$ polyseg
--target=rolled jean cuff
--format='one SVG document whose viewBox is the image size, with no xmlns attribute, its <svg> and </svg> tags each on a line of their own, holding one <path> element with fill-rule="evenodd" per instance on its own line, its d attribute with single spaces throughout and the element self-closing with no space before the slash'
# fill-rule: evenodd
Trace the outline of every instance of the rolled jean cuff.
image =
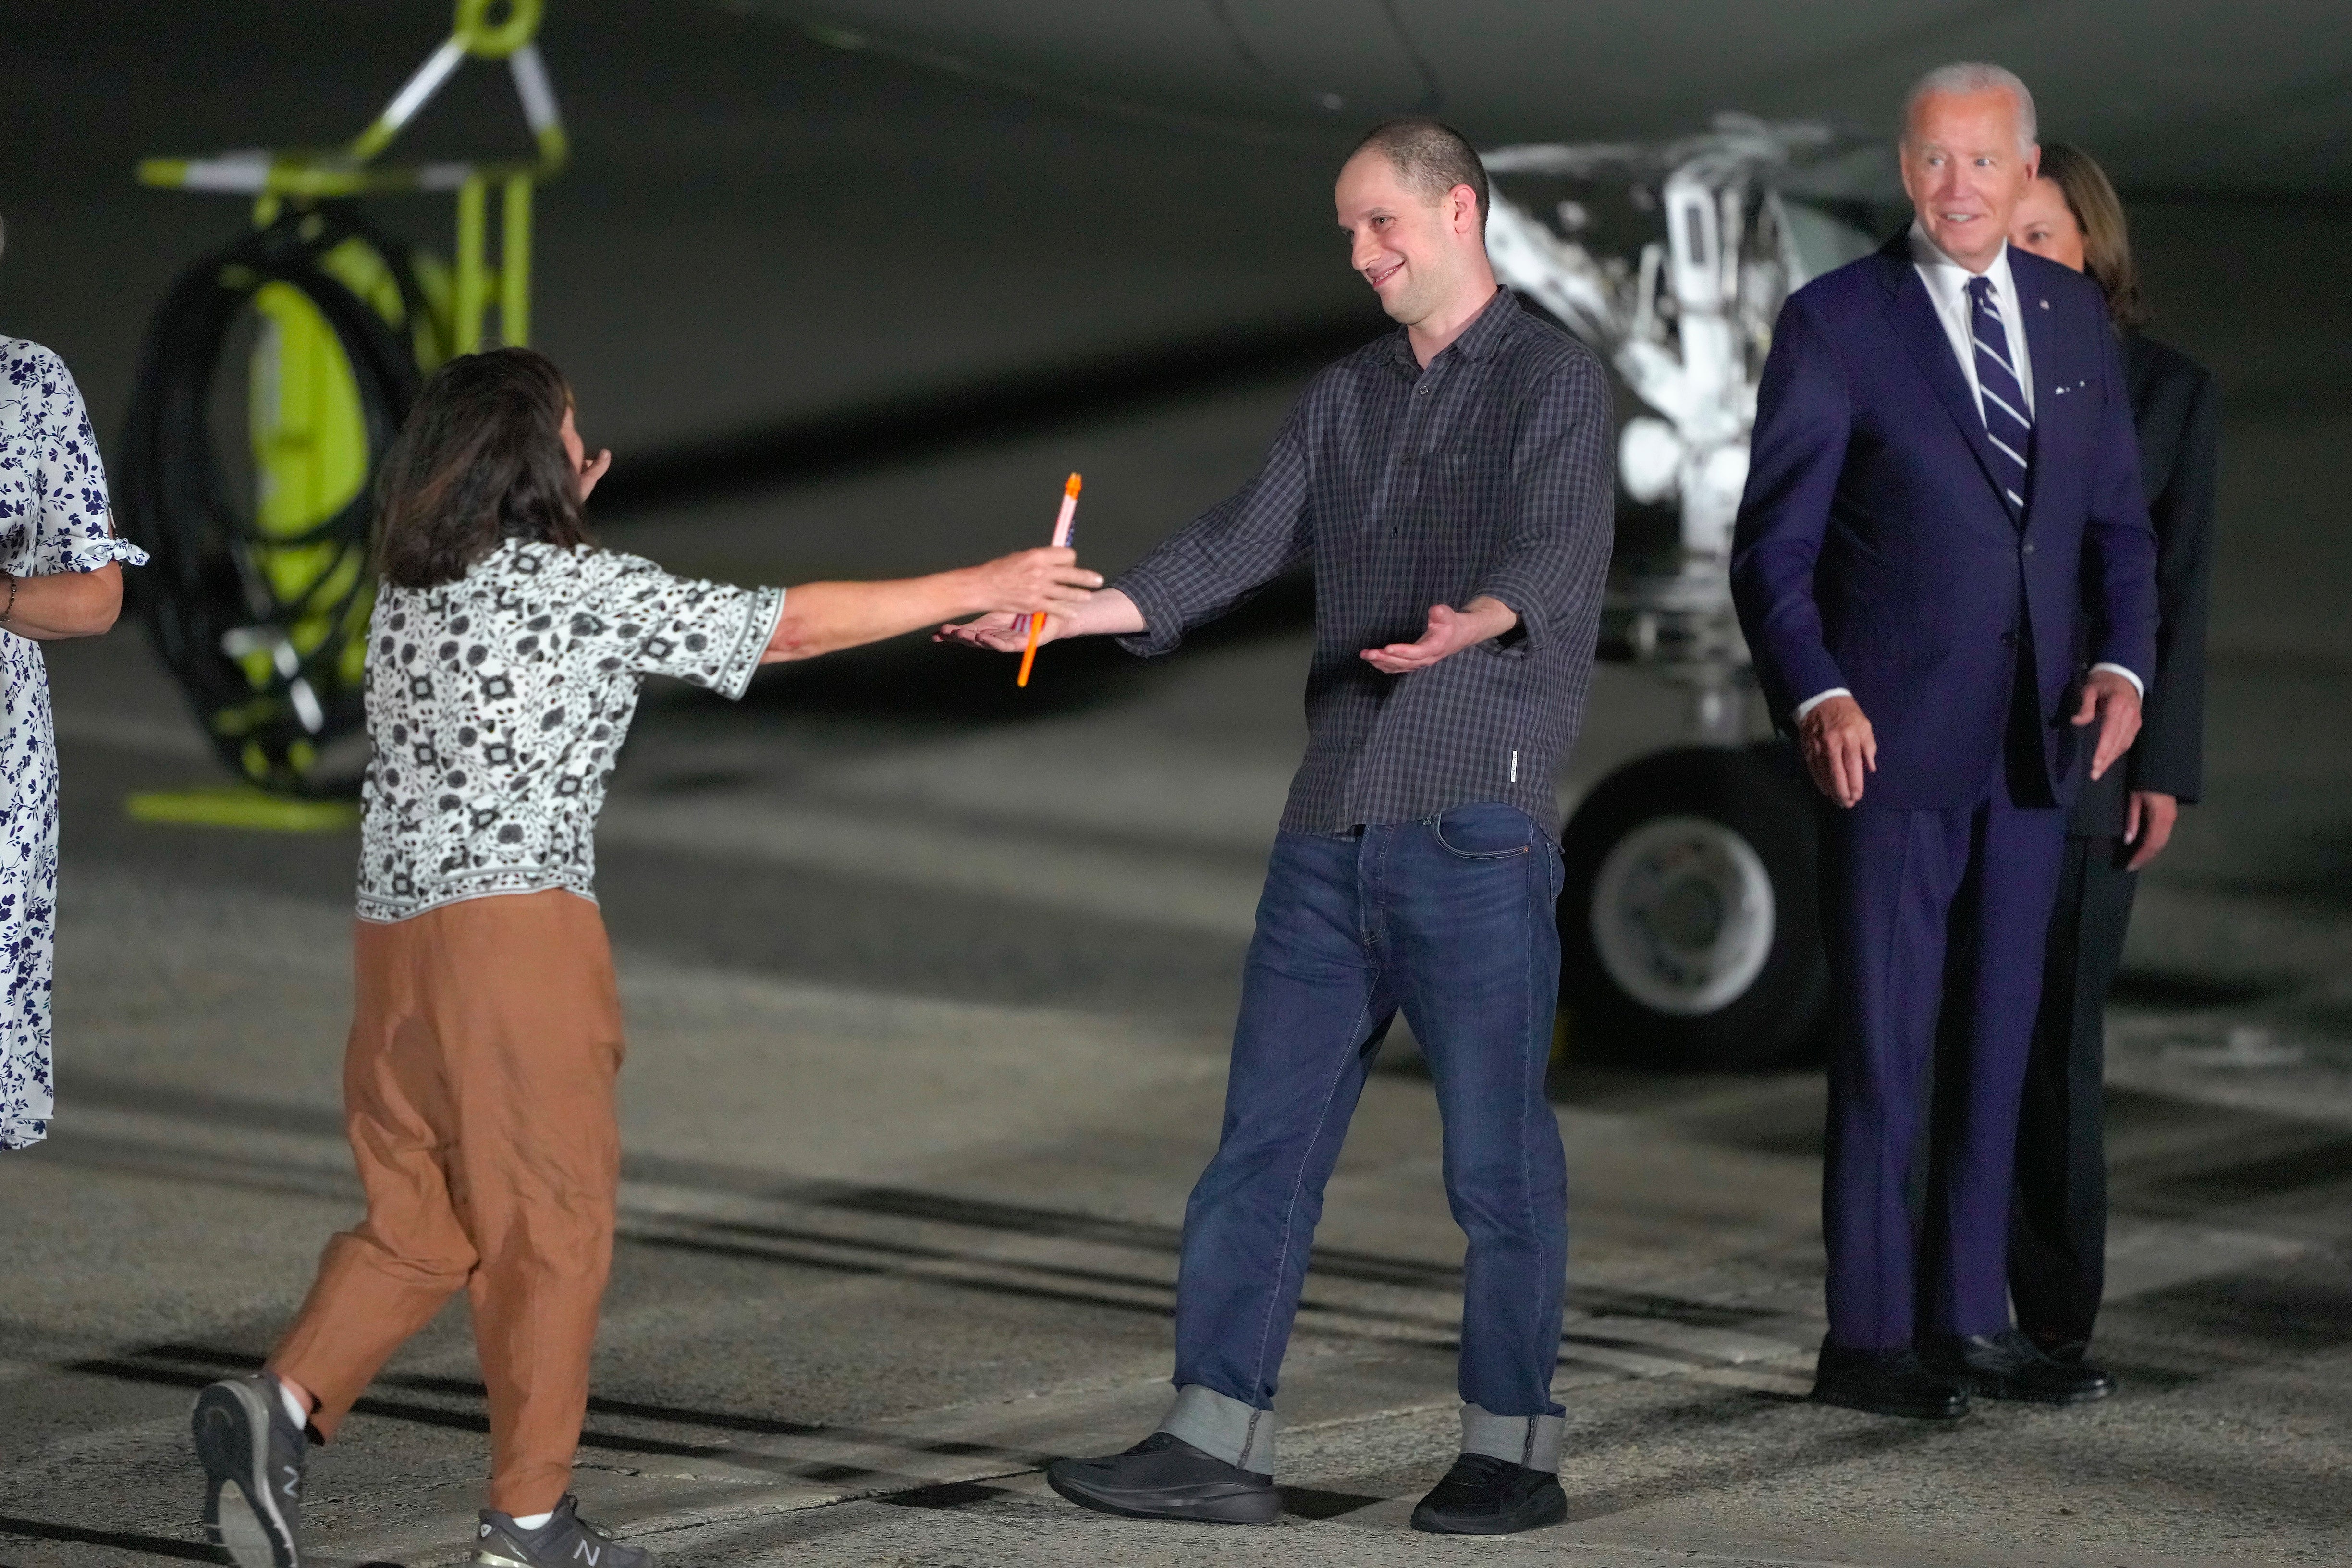
<svg viewBox="0 0 2352 1568">
<path fill-rule="evenodd" d="M 1563 1415 L 1500 1416 L 1475 1404 L 1465 1404 L 1462 1413 L 1463 1429 L 1461 1453 L 1490 1456 L 1535 1470 L 1558 1474 L 1565 1429 Z"/>
<path fill-rule="evenodd" d="M 1181 1385 L 1170 1410 L 1158 1428 L 1223 1461 L 1259 1474 L 1273 1474 L 1276 1416 L 1270 1410 L 1261 1410 L 1202 1385 Z"/>
</svg>

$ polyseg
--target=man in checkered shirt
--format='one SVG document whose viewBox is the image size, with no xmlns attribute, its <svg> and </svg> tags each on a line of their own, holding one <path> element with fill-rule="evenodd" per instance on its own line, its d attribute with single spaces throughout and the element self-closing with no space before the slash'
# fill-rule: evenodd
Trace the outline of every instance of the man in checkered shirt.
<svg viewBox="0 0 2352 1568">
<path fill-rule="evenodd" d="M 1596 356 L 1496 285 L 1484 248 L 1486 177 L 1471 146 L 1434 121 L 1404 120 L 1374 130 L 1341 169 L 1334 197 L 1353 261 L 1401 328 L 1320 373 L 1292 413 L 1258 476 L 1042 636 L 1117 635 L 1133 653 L 1154 656 L 1296 565 L 1312 564 L 1318 638 L 1305 696 L 1311 739 L 1281 823 L 1245 971 L 1221 1146 L 1188 1204 L 1178 1294 L 1174 1404 L 1157 1433 L 1123 1455 L 1057 1462 L 1050 1483 L 1074 1502 L 1130 1516 L 1261 1522 L 1274 1518 L 1272 1401 L 1327 1181 L 1374 1052 L 1401 1007 L 1429 1058 L 1444 1124 L 1448 1197 L 1468 1239 L 1460 1367 L 1462 1458 L 1412 1516 L 1423 1531 L 1500 1535 L 1561 1520 L 1561 1407 L 1549 1396 L 1564 1299 L 1565 1178 L 1562 1142 L 1544 1089 L 1559 976 L 1556 773 L 1581 722 L 1612 531 L 1612 392 Z M 1001 616 L 948 631 L 968 642 L 1015 652 L 1025 639 Z"/>
</svg>

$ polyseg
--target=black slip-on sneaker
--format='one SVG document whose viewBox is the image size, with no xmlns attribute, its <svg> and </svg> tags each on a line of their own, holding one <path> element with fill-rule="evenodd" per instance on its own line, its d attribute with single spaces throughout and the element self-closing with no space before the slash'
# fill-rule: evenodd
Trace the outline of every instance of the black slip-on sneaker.
<svg viewBox="0 0 2352 1568">
<path fill-rule="evenodd" d="M 1470 1535 L 1506 1535 L 1561 1522 L 1567 1516 L 1567 1500 L 1556 1475 L 1485 1454 L 1464 1454 L 1413 1510 L 1411 1521 L 1413 1529 L 1429 1532 Z"/>
<path fill-rule="evenodd" d="M 578 1518 L 576 1498 L 568 1493 L 552 1511 L 552 1517 L 538 1529 L 525 1529 L 511 1515 L 487 1510 L 480 1511 L 472 1563 L 495 1568 L 650 1568 L 656 1560 L 647 1551 L 617 1543 L 608 1533 Z"/>
<path fill-rule="evenodd" d="M 1267 1524 L 1277 1517 L 1282 1503 L 1270 1477 L 1223 1461 L 1165 1432 L 1156 1432 L 1124 1453 L 1096 1458 L 1058 1459 L 1047 1467 L 1047 1482 L 1057 1494 L 1083 1507 L 1124 1517 L 1241 1524 Z"/>
<path fill-rule="evenodd" d="M 304 1434 L 286 1411 L 278 1379 L 266 1372 L 217 1381 L 200 1391 L 191 1415 L 193 1442 L 208 1480 L 203 1519 L 207 1541 L 227 1552 L 238 1568 L 299 1568 L 300 1494 L 307 1452 Z"/>
</svg>

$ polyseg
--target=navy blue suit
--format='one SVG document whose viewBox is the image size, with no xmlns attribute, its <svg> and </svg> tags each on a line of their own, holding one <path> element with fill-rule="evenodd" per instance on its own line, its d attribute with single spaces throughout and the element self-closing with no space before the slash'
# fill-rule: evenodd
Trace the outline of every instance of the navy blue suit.
<svg viewBox="0 0 2352 1568">
<path fill-rule="evenodd" d="M 1823 1199 L 1831 1340 L 1852 1349 L 1893 1350 L 1925 1333 L 1989 1334 L 2009 1326 L 2003 1259 L 2017 1104 L 2079 751 L 2095 734 L 2069 723 L 2088 665 L 2112 662 L 2148 679 L 2156 636 L 2155 544 L 2141 491 L 2128 389 L 2100 290 L 2071 269 L 2011 250 L 2034 400 L 2030 484 L 2021 509 L 2003 497 L 1982 416 L 1902 235 L 1885 248 L 1806 285 L 1783 307 L 1765 370 L 1732 563 L 1734 595 L 1764 692 L 1783 729 L 1803 700 L 1846 687 L 1874 727 L 1878 763 L 1855 809 L 1825 808 L 1822 914 L 1834 984 L 1831 1115 Z M 1923 1207 L 1915 1184 L 1932 1080 L 1935 1116 Z"/>
</svg>

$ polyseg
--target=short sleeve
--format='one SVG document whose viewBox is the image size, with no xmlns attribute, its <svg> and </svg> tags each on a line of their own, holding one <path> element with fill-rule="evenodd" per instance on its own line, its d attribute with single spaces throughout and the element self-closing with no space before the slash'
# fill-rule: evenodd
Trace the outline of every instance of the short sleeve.
<svg viewBox="0 0 2352 1568">
<path fill-rule="evenodd" d="M 782 612 L 782 588 L 746 588 L 674 575 L 652 562 L 634 555 L 592 550 L 582 580 L 583 596 L 573 608 L 570 629 L 575 641 L 600 647 L 598 660 L 644 675 L 667 676 L 740 700 L 759 665 Z"/>
<path fill-rule="evenodd" d="M 67 368 L 53 352 L 34 343 L 12 343 L 5 366 L 11 393 L 25 413 L 18 437 L 26 449 L 16 455 L 29 463 L 35 514 L 26 575 L 42 575 L 94 571 L 112 562 L 135 566 L 147 562 L 146 552 L 114 532 L 100 453 L 85 405 Z"/>
</svg>

